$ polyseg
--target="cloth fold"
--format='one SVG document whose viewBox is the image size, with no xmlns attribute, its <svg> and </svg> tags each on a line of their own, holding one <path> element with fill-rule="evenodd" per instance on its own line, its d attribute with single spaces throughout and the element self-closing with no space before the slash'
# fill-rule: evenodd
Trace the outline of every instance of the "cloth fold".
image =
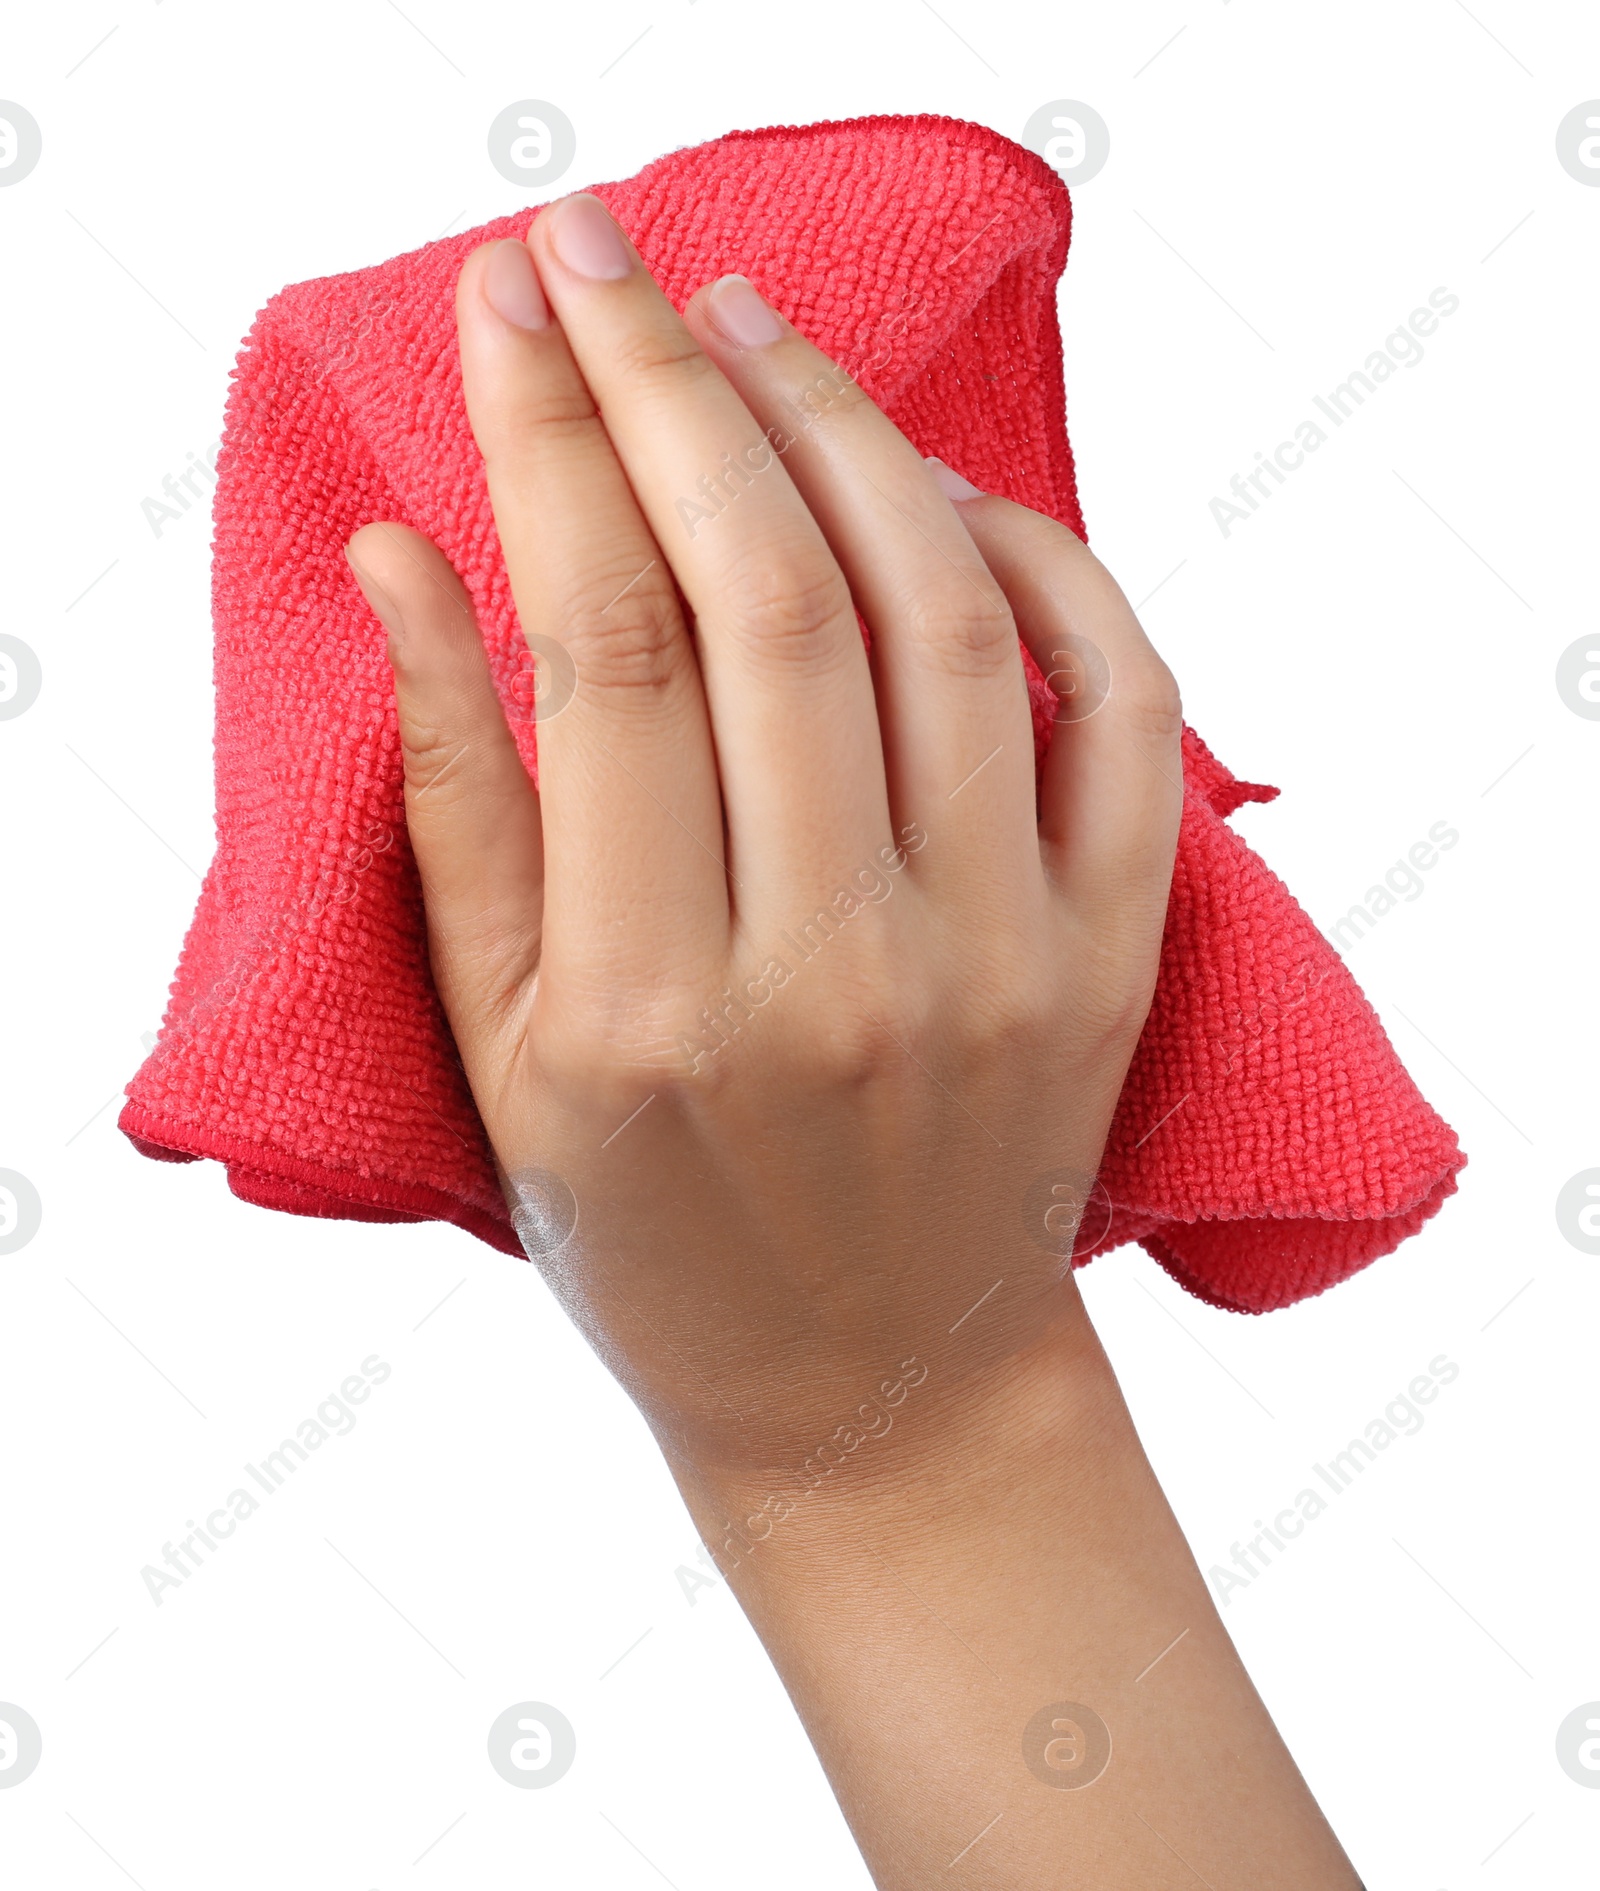
<svg viewBox="0 0 1600 1891">
<path fill-rule="evenodd" d="M 532 661 L 521 633 L 461 392 L 452 303 L 460 263 L 483 240 L 526 234 L 534 206 L 371 267 L 286 287 L 255 318 L 230 383 L 214 507 L 216 851 L 191 922 L 155 1047 L 129 1083 L 119 1125 L 144 1154 L 163 1160 L 219 1159 L 242 1199 L 298 1215 L 455 1223 L 507 1254 L 520 1254 L 487 1141 L 429 975 L 420 892 L 405 830 L 398 737 L 383 633 L 349 575 L 342 546 L 364 522 L 401 519 L 438 542 L 466 583 L 522 759 L 536 775 Z M 1155 1000 L 1121 1098 L 1076 1262 L 1134 1239 L 1191 1292 L 1220 1306 L 1262 1312 L 1319 1292 L 1394 1248 L 1439 1209 L 1464 1161 L 1453 1134 L 1421 1098 L 1346 968 L 1272 872 L 1225 823 L 1234 808 L 1278 791 L 1238 779 L 1186 730 L 1184 817 Z M 744 131 L 661 158 L 627 181 L 596 186 L 676 306 L 714 275 L 739 270 L 870 392 L 924 453 L 1084 534 L 1068 437 L 1055 293 L 1071 234 L 1068 193 L 1042 159 L 984 127 L 927 115 Z M 1025 652 L 1040 760 L 1051 738 L 1054 697 Z"/>
</svg>

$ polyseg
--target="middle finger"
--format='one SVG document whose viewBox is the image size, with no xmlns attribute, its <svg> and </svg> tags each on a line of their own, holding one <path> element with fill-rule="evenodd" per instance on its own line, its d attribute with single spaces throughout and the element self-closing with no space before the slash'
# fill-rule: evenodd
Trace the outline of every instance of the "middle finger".
<svg viewBox="0 0 1600 1891">
<path fill-rule="evenodd" d="M 1016 623 L 1005 592 L 922 455 L 849 373 L 775 313 L 747 279 L 728 275 L 695 295 L 686 317 L 758 418 L 780 422 L 789 434 L 785 464 L 833 549 L 872 634 L 872 658 L 893 820 L 916 819 L 935 843 L 918 859 L 917 877 L 987 909 L 1025 889 L 1043 893 L 1037 838 L 1033 725 Z"/>
</svg>

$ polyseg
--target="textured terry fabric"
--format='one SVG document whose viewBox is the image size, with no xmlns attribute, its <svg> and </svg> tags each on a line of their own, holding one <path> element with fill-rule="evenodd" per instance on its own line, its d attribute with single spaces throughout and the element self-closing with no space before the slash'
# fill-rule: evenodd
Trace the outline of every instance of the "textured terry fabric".
<svg viewBox="0 0 1600 1891">
<path fill-rule="evenodd" d="M 217 843 L 154 1050 L 129 1084 L 119 1126 L 150 1157 L 221 1160 L 242 1199 L 299 1214 L 381 1221 L 450 1220 L 507 1253 L 519 1254 L 483 1130 L 429 975 L 418 881 L 406 836 L 395 712 L 383 630 L 357 591 L 341 548 L 364 522 L 401 519 L 437 541 L 466 582 L 524 762 L 535 770 L 531 674 L 460 389 L 452 294 L 463 258 L 486 238 L 524 235 L 536 211 L 531 207 L 370 268 L 286 287 L 262 309 L 240 354 L 228 400 L 214 516 Z M 1345 967 L 1276 877 L 1225 823 L 1233 808 L 1277 791 L 1235 779 L 1190 731 L 1184 735 L 1185 806 L 1158 987 L 1111 1132 L 1100 1180 L 1111 1205 L 1087 1216 L 1078 1260 L 1133 1238 L 1197 1296 L 1238 1310 L 1265 1311 L 1320 1291 L 1394 1248 L 1451 1194 L 1462 1158 L 1453 1134 L 1420 1097 Z M 917 445 L 978 483 L 1084 531 L 1067 434 L 1055 295 L 1071 228 L 1068 193 L 1041 159 L 984 128 L 924 115 L 742 132 L 656 161 L 630 181 L 596 187 L 678 307 L 708 278 L 738 269 L 865 386 Z M 1039 756 L 1049 744 L 1053 699 L 1026 652 Z"/>
</svg>

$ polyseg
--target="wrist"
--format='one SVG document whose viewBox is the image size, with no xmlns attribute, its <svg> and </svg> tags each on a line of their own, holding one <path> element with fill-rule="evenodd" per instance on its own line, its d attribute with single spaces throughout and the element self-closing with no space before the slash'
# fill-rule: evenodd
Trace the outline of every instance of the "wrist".
<svg viewBox="0 0 1600 1891">
<path fill-rule="evenodd" d="M 896 1424 L 850 1454 L 798 1500 L 788 1482 L 679 1458 L 672 1466 L 702 1537 L 784 1680 L 879 1886 L 900 1891 L 939 1882 L 970 1854 L 967 1881 L 997 1888 L 1055 1882 L 1065 1868 L 1082 1884 L 1149 1885 L 1176 1848 L 1215 1884 L 1253 1868 L 1264 1890 L 1350 1887 L 1354 1878 L 1250 1685 L 1143 1451 L 1106 1357 L 1085 1320 L 1068 1322 L 991 1374 L 961 1373 L 956 1355 L 936 1356 L 896 1408 Z M 1145 1820 L 1158 1781 L 1172 1822 Z"/>
<path fill-rule="evenodd" d="M 818 1558 L 836 1573 L 855 1561 L 869 1568 L 879 1553 L 949 1560 L 963 1544 L 989 1541 L 997 1519 L 1049 1491 L 1055 1509 L 1062 1493 L 1098 1477 L 1109 1459 L 1144 1461 L 1120 1388 L 1070 1284 L 1076 1311 L 1037 1344 L 975 1374 L 956 1348 L 909 1356 L 875 1379 L 858 1402 L 842 1401 L 838 1425 L 817 1428 L 809 1448 L 796 1444 L 760 1471 L 666 1448 L 667 1460 L 714 1563 L 734 1585 L 793 1577 Z"/>
</svg>

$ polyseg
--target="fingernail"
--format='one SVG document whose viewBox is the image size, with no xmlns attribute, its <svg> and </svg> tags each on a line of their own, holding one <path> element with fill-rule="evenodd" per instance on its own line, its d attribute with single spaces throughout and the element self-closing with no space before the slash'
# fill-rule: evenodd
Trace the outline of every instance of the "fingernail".
<svg viewBox="0 0 1600 1891">
<path fill-rule="evenodd" d="M 403 630 L 402 621 L 392 598 L 371 573 L 362 566 L 347 545 L 345 552 L 347 562 L 365 598 L 388 632 L 388 651 L 392 662 Z"/>
<path fill-rule="evenodd" d="M 512 326 L 525 330 L 539 330 L 549 325 L 549 312 L 532 258 L 525 244 L 518 239 L 504 239 L 493 246 L 482 274 L 484 298 L 500 317 Z"/>
<path fill-rule="evenodd" d="M 615 280 L 629 274 L 633 261 L 621 232 L 602 202 L 591 194 L 581 193 L 565 199 L 551 214 L 551 242 L 560 260 L 579 275 L 595 280 Z"/>
<path fill-rule="evenodd" d="M 985 496 L 980 488 L 974 485 L 937 457 L 927 455 L 925 463 L 933 474 L 943 492 L 951 499 L 957 501 Z"/>
<path fill-rule="evenodd" d="M 707 310 L 715 326 L 726 338 L 742 348 L 762 347 L 778 339 L 783 331 L 782 320 L 743 274 L 729 274 L 717 280 L 707 294 Z"/>
</svg>

